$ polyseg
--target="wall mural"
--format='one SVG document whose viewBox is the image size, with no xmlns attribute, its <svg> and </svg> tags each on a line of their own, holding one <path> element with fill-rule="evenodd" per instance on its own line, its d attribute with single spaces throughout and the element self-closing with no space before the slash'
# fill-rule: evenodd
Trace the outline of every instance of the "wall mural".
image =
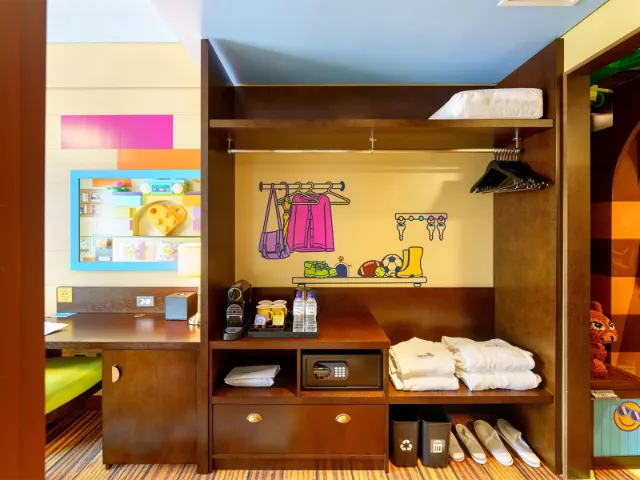
<svg viewBox="0 0 640 480">
<path fill-rule="evenodd" d="M 338 257 L 338 262 L 332 267 L 325 261 L 304 261 L 304 277 L 293 277 L 292 282 L 297 285 L 312 285 L 367 284 L 371 285 L 384 284 L 406 284 L 418 287 L 427 282 L 427 278 L 424 276 L 422 267 L 423 247 L 413 246 L 402 250 L 402 255 L 392 254 L 383 255 L 380 260 L 372 259 L 364 261 L 352 275 L 351 265 L 345 262 L 343 257 Z"/>
<path fill-rule="evenodd" d="M 430 242 L 434 240 L 434 234 L 437 228 L 439 241 L 444 241 L 444 232 L 446 228 L 446 221 L 448 218 L 448 213 L 395 213 L 395 219 L 397 224 L 397 228 L 400 241 L 403 241 L 407 222 L 421 222 L 425 220 Z"/>
<path fill-rule="evenodd" d="M 260 182 L 259 191 L 269 190 L 269 195 L 258 249 L 263 259 L 274 260 L 288 258 L 293 252 L 331 252 L 335 251 L 332 215 L 332 206 L 349 206 L 351 200 L 336 192 L 345 190 L 344 182 L 327 182 L 323 183 L 303 182 L 288 183 L 284 182 L 265 184 Z M 275 218 L 277 225 L 275 229 L 269 227 L 269 218 Z M 283 196 L 278 196 L 278 192 L 282 192 Z"/>
</svg>

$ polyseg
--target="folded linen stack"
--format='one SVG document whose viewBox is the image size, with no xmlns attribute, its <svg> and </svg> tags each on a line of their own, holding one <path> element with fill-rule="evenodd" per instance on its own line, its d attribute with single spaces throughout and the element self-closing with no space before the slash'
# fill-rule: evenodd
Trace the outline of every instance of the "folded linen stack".
<svg viewBox="0 0 640 480">
<path fill-rule="evenodd" d="M 415 337 L 410 340 L 400 343 L 390 348 L 390 375 L 392 382 L 397 390 L 412 391 L 447 390 L 457 390 L 459 386 L 458 379 L 454 376 L 455 370 L 455 364 L 454 357 L 447 347 L 441 343 L 427 341 Z"/>
<path fill-rule="evenodd" d="M 532 354 L 512 345 L 502 339 L 495 339 L 484 342 L 478 342 L 465 338 L 444 337 L 442 341 L 455 356 L 455 375 L 464 382 L 471 391 L 477 391 L 493 389 L 526 390 L 537 388 L 541 381 L 541 377 L 531 371 L 535 365 Z"/>
<path fill-rule="evenodd" d="M 237 367 L 233 368 L 225 378 L 224 382 L 229 385 L 239 387 L 269 387 L 273 385 L 275 377 L 280 370 L 280 365 L 267 365 L 265 366 L 253 366 Z"/>
</svg>

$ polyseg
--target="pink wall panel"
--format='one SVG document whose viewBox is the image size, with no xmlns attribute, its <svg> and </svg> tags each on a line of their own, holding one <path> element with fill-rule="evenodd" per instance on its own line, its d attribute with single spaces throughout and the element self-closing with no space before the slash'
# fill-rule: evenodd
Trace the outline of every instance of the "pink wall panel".
<svg viewBox="0 0 640 480">
<path fill-rule="evenodd" d="M 62 115 L 62 149 L 173 149 L 173 115 Z"/>
</svg>

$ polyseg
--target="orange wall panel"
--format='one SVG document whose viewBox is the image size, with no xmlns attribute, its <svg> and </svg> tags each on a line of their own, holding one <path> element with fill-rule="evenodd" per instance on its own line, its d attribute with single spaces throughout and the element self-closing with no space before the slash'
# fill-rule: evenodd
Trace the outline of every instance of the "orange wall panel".
<svg viewBox="0 0 640 480">
<path fill-rule="evenodd" d="M 125 149 L 118 151 L 118 169 L 123 170 L 150 170 L 200 169 L 200 149 Z"/>
</svg>

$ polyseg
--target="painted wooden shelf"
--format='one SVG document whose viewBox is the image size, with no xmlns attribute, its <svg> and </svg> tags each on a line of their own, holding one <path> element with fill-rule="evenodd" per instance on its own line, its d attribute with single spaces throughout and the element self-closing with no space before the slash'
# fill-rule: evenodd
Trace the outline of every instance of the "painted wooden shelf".
<svg viewBox="0 0 640 480">
<path fill-rule="evenodd" d="M 387 336 L 371 314 L 367 312 L 361 313 L 329 314 L 319 314 L 318 323 L 319 334 L 318 338 L 250 338 L 246 336 L 239 340 L 232 341 L 216 340 L 210 341 L 210 348 L 218 350 L 259 350 L 282 349 L 298 350 L 313 349 L 390 349 L 390 342 Z"/>
<path fill-rule="evenodd" d="M 538 403 L 549 404 L 553 403 L 553 396 L 548 392 L 543 389 L 537 389 L 524 391 L 504 390 L 492 390 L 471 392 L 461 381 L 459 390 L 453 391 L 406 392 L 396 390 L 390 381 L 389 384 L 389 404 L 441 404 L 445 405 L 458 404 L 529 404 Z"/>
<path fill-rule="evenodd" d="M 354 285 L 362 284 L 367 286 L 376 285 L 405 285 L 417 287 L 427 283 L 427 277 L 405 278 L 379 277 L 372 278 L 366 277 L 354 277 L 340 278 L 336 277 L 328 278 L 320 278 L 292 277 L 292 283 L 299 286 L 312 285 L 316 287 L 325 286 Z"/>
</svg>

